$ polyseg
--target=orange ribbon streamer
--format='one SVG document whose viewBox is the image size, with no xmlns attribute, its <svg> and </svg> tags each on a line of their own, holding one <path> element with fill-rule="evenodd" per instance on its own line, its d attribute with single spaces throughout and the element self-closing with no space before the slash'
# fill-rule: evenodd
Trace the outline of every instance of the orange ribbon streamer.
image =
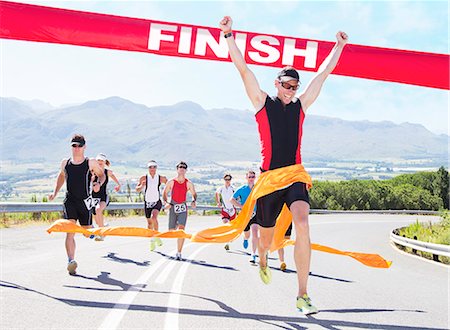
<svg viewBox="0 0 450 330">
<path fill-rule="evenodd" d="M 68 220 L 58 220 L 46 231 L 50 232 L 62 232 L 81 233 L 87 236 L 91 234 L 105 236 L 111 235 L 120 236 L 159 237 L 166 238 L 189 238 L 192 242 L 207 243 L 226 243 L 234 240 L 239 237 L 250 220 L 257 199 L 273 192 L 287 187 L 296 182 L 304 182 L 309 190 L 312 186 L 312 180 L 304 168 L 301 164 L 290 166 L 272 170 L 262 173 L 252 190 L 247 200 L 238 216 L 232 221 L 226 224 L 212 228 L 205 229 L 191 235 L 181 230 L 164 232 L 159 232 L 143 228 L 129 227 L 106 227 L 91 229 L 86 229 Z M 379 268 L 389 268 L 392 262 L 386 260 L 376 254 L 371 254 L 345 251 L 341 251 L 330 247 L 316 244 L 311 244 L 311 248 L 314 250 L 351 257 L 367 266 Z M 274 231 L 274 238 L 270 250 L 272 252 L 289 245 L 293 245 L 295 241 L 285 239 L 284 235 L 292 220 L 292 215 L 286 205 L 285 205 L 277 219 Z"/>
</svg>

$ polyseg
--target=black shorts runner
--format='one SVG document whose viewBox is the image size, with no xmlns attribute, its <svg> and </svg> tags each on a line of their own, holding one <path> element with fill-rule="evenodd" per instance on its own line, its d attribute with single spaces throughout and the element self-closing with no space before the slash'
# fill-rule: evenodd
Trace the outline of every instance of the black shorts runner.
<svg viewBox="0 0 450 330">
<path fill-rule="evenodd" d="M 162 203 L 161 200 L 157 200 L 159 201 L 153 203 L 151 202 L 144 202 L 144 206 L 145 214 L 146 218 L 151 218 L 152 211 L 155 209 L 159 211 L 160 211 L 162 207 Z"/>
<path fill-rule="evenodd" d="M 256 224 L 257 222 L 256 215 L 254 215 L 250 220 L 248 224 L 247 225 L 244 230 L 245 232 L 250 230 L 252 224 Z"/>
<path fill-rule="evenodd" d="M 276 220 L 281 211 L 284 204 L 285 204 L 289 207 L 293 202 L 301 200 L 307 202 L 309 205 L 309 195 L 305 183 L 297 182 L 288 187 L 274 192 L 268 195 L 262 197 L 257 200 L 257 223 L 262 227 L 269 228 L 275 226 Z"/>
<path fill-rule="evenodd" d="M 290 237 L 292 232 L 292 221 L 291 223 L 287 230 L 286 229 L 285 237 Z"/>
<path fill-rule="evenodd" d="M 85 226 L 92 226 L 92 214 L 91 210 L 88 210 L 83 200 L 70 199 L 66 198 L 63 205 L 64 217 L 66 219 L 71 219 L 79 221 L 80 225 Z"/>
<path fill-rule="evenodd" d="M 95 207 L 92 210 L 93 215 L 96 215 L 96 209 L 100 202 L 104 202 L 106 203 L 106 207 L 105 208 L 109 205 L 110 201 L 109 199 L 109 195 L 105 194 L 100 197 L 97 197 L 93 195 L 93 198 L 98 200 Z"/>
</svg>

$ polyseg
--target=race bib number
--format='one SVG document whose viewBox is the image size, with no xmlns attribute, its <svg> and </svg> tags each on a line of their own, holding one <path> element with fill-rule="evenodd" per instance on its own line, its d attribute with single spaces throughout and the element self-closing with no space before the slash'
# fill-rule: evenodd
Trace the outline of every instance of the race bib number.
<svg viewBox="0 0 450 330">
<path fill-rule="evenodd" d="M 146 208 L 153 208 L 157 203 L 158 202 L 146 202 Z"/>
<path fill-rule="evenodd" d="M 91 210 L 91 209 L 96 207 L 100 202 L 100 198 L 93 198 L 92 196 L 88 196 L 87 198 L 83 200 L 87 209 L 87 210 Z"/>
<path fill-rule="evenodd" d="M 185 203 L 180 203 L 182 204 L 175 204 L 173 205 L 174 209 L 174 212 L 177 214 L 182 213 L 187 211 L 187 207 Z"/>
<path fill-rule="evenodd" d="M 235 209 L 233 208 L 223 208 L 223 209 L 228 215 L 233 216 L 235 213 Z"/>
</svg>

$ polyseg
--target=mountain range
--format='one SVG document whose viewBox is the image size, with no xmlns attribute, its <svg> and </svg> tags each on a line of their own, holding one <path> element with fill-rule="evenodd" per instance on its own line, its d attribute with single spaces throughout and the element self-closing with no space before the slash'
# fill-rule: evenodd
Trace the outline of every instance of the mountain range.
<svg viewBox="0 0 450 330">
<path fill-rule="evenodd" d="M 194 102 L 187 101 L 168 106 L 149 107 L 118 97 L 111 97 L 106 99 L 91 101 L 78 105 L 56 108 L 43 101 L 25 101 L 15 98 L 0 98 L 1 108 L 1 159 L 28 161 L 57 161 L 70 154 L 69 141 L 72 134 L 81 132 L 87 139 L 87 155 L 94 156 L 99 152 L 105 152 L 113 162 L 126 162 L 141 163 L 151 159 L 166 162 L 173 162 L 181 159 L 202 163 L 231 160 L 240 161 L 258 161 L 260 156 L 258 134 L 252 111 L 223 108 L 206 110 Z M 340 119 L 307 114 L 304 126 L 302 153 L 304 162 L 313 161 L 347 161 L 370 160 L 382 161 L 423 159 L 447 163 L 448 155 L 449 136 L 434 134 L 421 125 L 408 123 L 398 124 L 390 122 L 348 121 Z"/>
</svg>

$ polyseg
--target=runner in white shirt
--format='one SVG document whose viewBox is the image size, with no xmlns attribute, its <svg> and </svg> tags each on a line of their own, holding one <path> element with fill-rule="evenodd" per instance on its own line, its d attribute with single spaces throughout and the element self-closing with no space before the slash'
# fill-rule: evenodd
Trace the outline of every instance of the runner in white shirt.
<svg viewBox="0 0 450 330">
<path fill-rule="evenodd" d="M 145 215 L 147 219 L 148 225 L 148 229 L 159 231 L 159 226 L 157 217 L 162 207 L 162 204 L 160 196 L 160 186 L 162 183 L 166 184 L 168 179 L 164 176 L 160 176 L 157 172 L 157 165 L 156 161 L 152 160 L 147 164 L 150 173 L 141 177 L 137 186 L 136 187 L 136 191 L 139 192 L 145 187 L 144 194 L 144 205 Z M 150 249 L 152 252 L 155 249 L 156 245 L 161 246 L 162 242 L 160 238 L 151 238 Z"/>
<path fill-rule="evenodd" d="M 223 223 L 227 223 L 235 219 L 236 215 L 236 210 L 234 206 L 230 201 L 235 191 L 231 184 L 232 176 L 228 173 L 223 176 L 224 181 L 224 185 L 218 188 L 215 195 L 217 204 L 218 207 L 222 208 L 221 213 Z M 224 248 L 229 251 L 229 244 L 227 243 Z"/>
</svg>

